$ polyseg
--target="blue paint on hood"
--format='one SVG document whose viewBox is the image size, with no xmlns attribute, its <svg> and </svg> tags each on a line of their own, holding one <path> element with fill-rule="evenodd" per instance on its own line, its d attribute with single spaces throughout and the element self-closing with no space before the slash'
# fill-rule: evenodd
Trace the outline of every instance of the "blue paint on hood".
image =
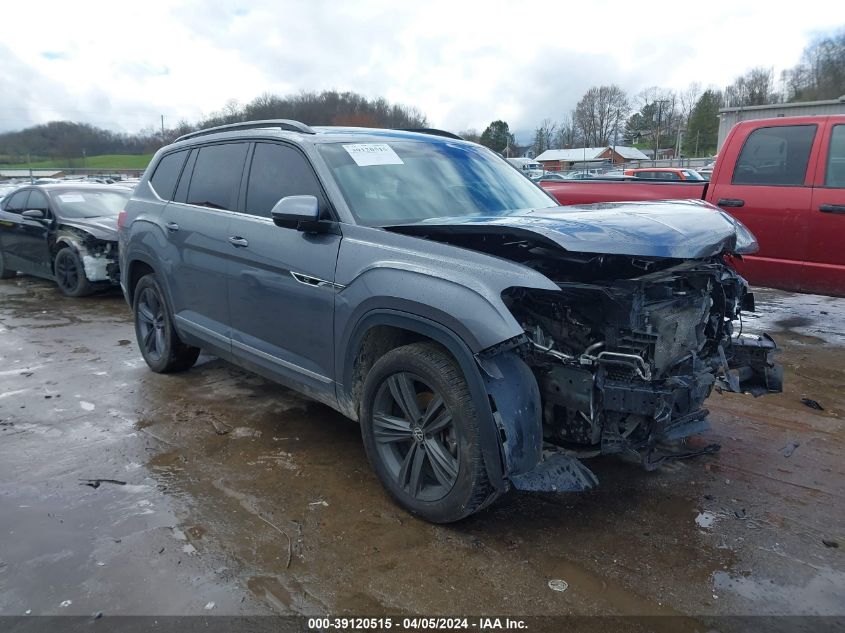
<svg viewBox="0 0 845 633">
<path fill-rule="evenodd" d="M 714 205 L 698 200 L 675 201 L 619 202 L 588 205 L 555 207 L 521 212 L 507 215 L 479 217 L 433 218 L 419 222 L 390 227 L 392 231 L 419 236 L 453 234 L 512 234 L 515 238 L 540 237 L 566 250 L 576 252 L 687 259 L 708 258 L 725 252 L 746 253 L 756 251 L 756 240 L 746 227 Z"/>
</svg>

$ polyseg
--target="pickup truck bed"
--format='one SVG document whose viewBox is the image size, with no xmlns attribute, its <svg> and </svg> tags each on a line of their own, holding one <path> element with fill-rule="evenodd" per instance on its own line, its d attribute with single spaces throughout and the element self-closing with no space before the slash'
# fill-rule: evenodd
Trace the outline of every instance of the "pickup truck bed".
<svg viewBox="0 0 845 633">
<path fill-rule="evenodd" d="M 743 121 L 734 126 L 725 141 L 709 183 L 660 182 L 631 179 L 596 179 L 541 183 L 562 205 L 587 204 L 609 202 L 678 199 L 700 199 L 721 207 L 745 224 L 756 236 L 760 245 L 759 252 L 734 261 L 735 267 L 753 284 L 789 290 L 845 296 L 845 116 L 807 116 Z"/>
</svg>

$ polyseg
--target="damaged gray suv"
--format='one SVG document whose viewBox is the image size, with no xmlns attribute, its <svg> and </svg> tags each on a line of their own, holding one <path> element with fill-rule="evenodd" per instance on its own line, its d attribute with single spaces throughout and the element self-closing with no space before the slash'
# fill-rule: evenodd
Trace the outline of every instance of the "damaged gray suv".
<svg viewBox="0 0 845 633">
<path fill-rule="evenodd" d="M 310 127 L 294 121 L 278 120 L 229 125 L 185 135 L 156 154 L 119 221 L 121 286 L 134 313 L 138 344 L 151 370 L 165 373 L 189 369 L 202 349 L 290 387 L 359 421 L 366 453 L 385 489 L 406 509 L 432 522 L 454 522 L 488 505 L 506 490 L 580 491 L 599 483 L 582 459 L 610 453 L 634 455 L 647 467 L 710 450 L 685 450 L 682 439 L 707 429 L 707 411 L 701 407 L 713 389 L 760 394 L 781 391 L 782 370 L 772 359 L 776 346 L 770 337 L 738 336 L 733 327 L 742 310 L 754 309 L 746 284 L 725 261 L 757 249 L 754 237 L 734 218 L 703 202 L 623 203 L 564 208 L 493 152 L 443 132 Z"/>
</svg>

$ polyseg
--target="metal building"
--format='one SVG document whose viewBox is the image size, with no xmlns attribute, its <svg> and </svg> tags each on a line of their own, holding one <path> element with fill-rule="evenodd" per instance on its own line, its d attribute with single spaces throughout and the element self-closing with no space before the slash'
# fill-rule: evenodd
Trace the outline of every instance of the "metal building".
<svg viewBox="0 0 845 633">
<path fill-rule="evenodd" d="M 719 113 L 720 122 L 718 134 L 718 146 L 720 150 L 730 129 L 739 121 L 790 116 L 825 115 L 845 114 L 845 94 L 837 99 L 807 102 L 780 103 L 755 106 L 720 108 Z"/>
</svg>

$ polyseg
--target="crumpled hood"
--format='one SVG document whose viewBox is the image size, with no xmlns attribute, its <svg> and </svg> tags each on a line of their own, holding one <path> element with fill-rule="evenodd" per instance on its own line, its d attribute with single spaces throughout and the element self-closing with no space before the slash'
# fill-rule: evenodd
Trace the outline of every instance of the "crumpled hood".
<svg viewBox="0 0 845 633">
<path fill-rule="evenodd" d="M 539 235 L 569 251 L 577 252 L 688 259 L 712 257 L 724 252 L 736 252 L 738 232 L 747 231 L 741 224 L 713 205 L 698 200 L 682 201 L 661 201 L 604 203 L 589 205 L 553 207 L 503 216 L 440 218 L 386 228 L 392 231 L 419 236 L 447 231 L 453 233 L 511 233 L 515 236 Z"/>
<path fill-rule="evenodd" d="M 96 238 L 109 241 L 117 241 L 118 237 L 117 228 L 117 217 L 113 216 L 104 216 L 102 217 L 61 219 L 58 224 L 77 228 L 83 230 L 91 234 Z"/>
</svg>

